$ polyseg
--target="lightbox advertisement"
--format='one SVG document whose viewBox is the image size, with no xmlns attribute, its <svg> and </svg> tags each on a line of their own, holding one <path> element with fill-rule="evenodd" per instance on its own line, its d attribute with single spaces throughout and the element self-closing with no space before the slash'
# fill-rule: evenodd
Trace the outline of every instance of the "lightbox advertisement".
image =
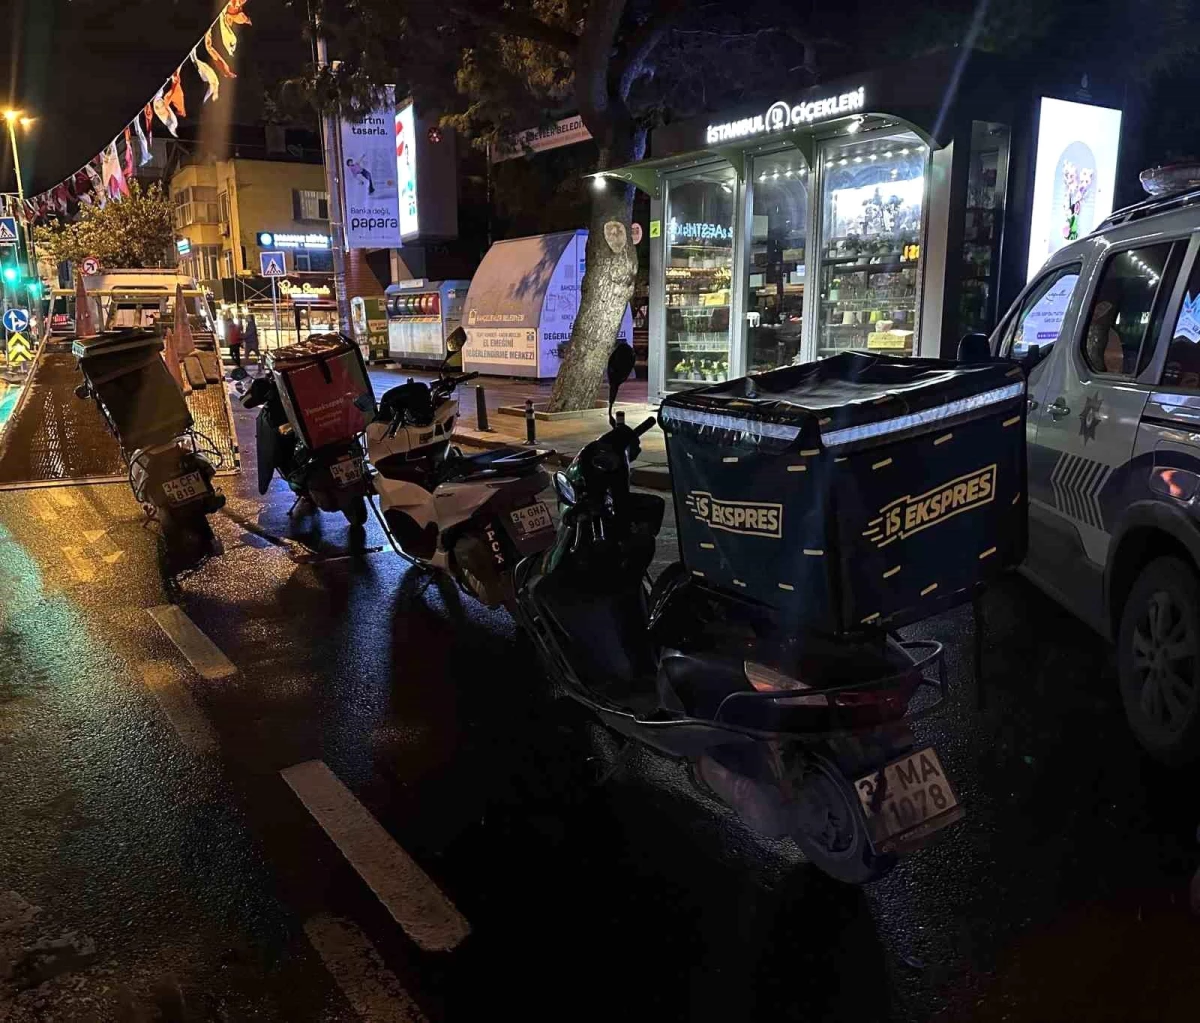
<svg viewBox="0 0 1200 1023">
<path fill-rule="evenodd" d="M 1054 252 L 1093 230 L 1112 210 L 1122 115 L 1121 110 L 1043 97 L 1041 101 L 1027 270 L 1027 279 L 1031 279 Z"/>
<path fill-rule="evenodd" d="M 417 146 L 415 121 L 413 104 L 411 100 L 396 110 L 394 122 L 395 128 L 395 147 L 394 156 L 397 173 L 399 200 L 399 229 L 402 238 L 412 238 L 418 235 L 419 229 L 417 190 Z"/>
<path fill-rule="evenodd" d="M 394 149 L 394 99 L 392 87 L 388 86 L 380 104 L 360 120 L 343 120 L 340 128 L 346 240 L 349 249 L 399 247 L 401 238 L 398 207 L 397 162 Z"/>
</svg>

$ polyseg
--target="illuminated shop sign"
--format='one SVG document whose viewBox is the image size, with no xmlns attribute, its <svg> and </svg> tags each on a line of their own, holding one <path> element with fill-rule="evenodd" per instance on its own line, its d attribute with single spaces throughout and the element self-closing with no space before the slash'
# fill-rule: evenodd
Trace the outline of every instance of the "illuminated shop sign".
<svg viewBox="0 0 1200 1023">
<path fill-rule="evenodd" d="M 330 249 L 330 235 L 318 233 L 260 232 L 257 236 L 257 243 L 260 248 L 269 249 L 275 248 L 286 249 Z"/>
<path fill-rule="evenodd" d="M 176 246 L 178 254 L 183 255 L 189 254 L 191 250 L 190 240 L 185 238 L 176 240 Z"/>
<path fill-rule="evenodd" d="M 330 298 L 332 294 L 331 288 L 327 285 L 321 284 L 316 285 L 306 282 L 298 284 L 286 279 L 281 279 L 278 285 L 280 294 L 285 298 L 294 301 L 313 301 Z"/>
<path fill-rule="evenodd" d="M 732 228 L 718 224 L 698 222 L 689 222 L 681 223 L 672 218 L 668 222 L 668 235 L 669 243 L 673 244 L 680 239 L 702 240 L 713 239 L 724 241 L 731 241 L 733 235 Z"/>
<path fill-rule="evenodd" d="M 853 91 L 826 98 L 792 105 L 784 101 L 778 101 L 772 104 L 764 114 L 754 115 L 725 123 L 708 125 L 706 132 L 707 143 L 712 144 L 800 126 L 841 116 L 863 110 L 865 106 L 865 87 L 860 87 Z"/>
</svg>

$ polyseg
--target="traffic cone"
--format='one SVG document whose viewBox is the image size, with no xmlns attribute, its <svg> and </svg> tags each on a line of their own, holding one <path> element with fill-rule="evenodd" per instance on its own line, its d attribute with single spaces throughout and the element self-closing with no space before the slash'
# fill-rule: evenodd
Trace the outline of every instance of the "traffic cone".
<svg viewBox="0 0 1200 1023">
<path fill-rule="evenodd" d="M 82 273 L 77 270 L 75 291 L 76 305 L 76 312 L 75 319 L 77 336 L 90 336 L 97 333 L 89 297 L 88 296 L 84 285 Z"/>
</svg>

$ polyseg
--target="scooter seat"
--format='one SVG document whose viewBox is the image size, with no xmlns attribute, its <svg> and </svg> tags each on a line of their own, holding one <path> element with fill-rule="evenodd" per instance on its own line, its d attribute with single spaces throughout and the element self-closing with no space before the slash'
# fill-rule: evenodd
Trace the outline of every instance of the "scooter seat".
<svg viewBox="0 0 1200 1023">
<path fill-rule="evenodd" d="M 448 458 L 443 464 L 443 479 L 458 479 L 478 475 L 520 475 L 532 472 L 544 461 L 556 452 L 551 449 L 506 446 L 470 455 L 465 455 Z"/>
</svg>

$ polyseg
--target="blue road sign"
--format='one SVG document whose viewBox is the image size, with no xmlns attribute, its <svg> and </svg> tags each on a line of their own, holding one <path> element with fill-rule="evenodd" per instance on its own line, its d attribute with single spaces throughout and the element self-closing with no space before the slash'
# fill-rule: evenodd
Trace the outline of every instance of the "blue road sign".
<svg viewBox="0 0 1200 1023">
<path fill-rule="evenodd" d="M 16 308 L 10 308 L 4 312 L 2 320 L 5 328 L 11 332 L 19 332 L 25 330 L 29 324 L 29 314 L 26 309 Z"/>
<path fill-rule="evenodd" d="M 14 245 L 18 243 L 18 237 L 16 217 L 0 217 L 0 245 Z"/>
<path fill-rule="evenodd" d="M 260 255 L 261 274 L 265 277 L 282 277 L 286 276 L 284 253 L 280 251 L 262 251 Z"/>
</svg>

